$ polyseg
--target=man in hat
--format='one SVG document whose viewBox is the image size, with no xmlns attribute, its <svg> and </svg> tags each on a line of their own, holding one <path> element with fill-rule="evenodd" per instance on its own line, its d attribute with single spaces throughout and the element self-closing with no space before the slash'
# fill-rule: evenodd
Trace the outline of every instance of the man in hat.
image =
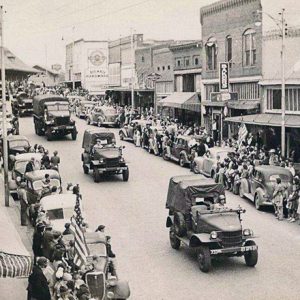
<svg viewBox="0 0 300 300">
<path fill-rule="evenodd" d="M 44 257 L 40 257 L 37 261 L 37 265 L 33 266 L 33 270 L 31 274 L 28 279 L 28 299 L 43 300 L 51 300 L 51 296 L 47 280 L 43 272 L 44 269 L 46 269 L 48 262 L 46 258 Z"/>
<path fill-rule="evenodd" d="M 103 146 L 101 143 L 101 139 L 97 139 L 96 142 L 97 143 L 93 146 L 92 153 L 94 154 L 96 150 L 96 149 L 100 149 L 104 147 Z"/>
<path fill-rule="evenodd" d="M 111 242 L 111 238 L 110 236 L 106 236 L 106 245 L 107 253 L 108 257 L 113 258 L 114 258 L 117 256 L 113 253 L 112 248 L 110 242 Z"/>
<path fill-rule="evenodd" d="M 65 226 L 65 229 L 62 234 L 65 235 L 71 234 L 72 233 L 70 229 L 70 225 L 72 224 L 68 223 L 65 223 L 64 228 Z"/>
<path fill-rule="evenodd" d="M 19 200 L 20 200 L 20 212 L 21 222 L 21 226 L 26 226 L 27 224 L 27 212 L 28 204 L 26 190 L 25 191 L 26 183 L 21 181 L 20 186 L 17 191 Z"/>
<path fill-rule="evenodd" d="M 35 169 L 35 159 L 33 156 L 30 161 L 26 164 L 25 173 L 34 171 Z"/>
<path fill-rule="evenodd" d="M 43 157 L 42 157 L 41 161 L 42 167 L 43 165 L 45 169 L 50 169 L 50 159 L 48 154 L 48 150 L 45 150 L 44 153 Z"/>
<path fill-rule="evenodd" d="M 60 157 L 58 155 L 58 151 L 54 151 L 53 154 L 53 155 L 50 160 L 51 166 L 51 167 L 57 169 L 57 171 L 60 163 Z"/>
<path fill-rule="evenodd" d="M 44 229 L 45 231 L 45 226 L 43 223 L 39 223 L 38 225 L 37 223 L 36 229 L 33 235 L 32 249 L 34 254 L 34 264 L 36 264 L 36 260 L 38 256 L 39 257 L 43 256 L 43 252 L 42 248 Z"/>
</svg>

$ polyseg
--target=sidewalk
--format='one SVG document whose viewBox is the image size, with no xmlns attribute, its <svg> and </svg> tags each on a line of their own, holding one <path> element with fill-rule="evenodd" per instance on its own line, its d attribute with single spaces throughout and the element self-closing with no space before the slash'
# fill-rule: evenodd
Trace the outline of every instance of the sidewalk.
<svg viewBox="0 0 300 300">
<path fill-rule="evenodd" d="M 3 182 L 2 174 L 0 174 L 0 250 L 8 253 L 24 255 L 31 255 L 31 247 L 30 243 L 31 239 L 31 234 L 30 229 L 24 226 L 20 226 L 20 222 L 19 203 L 14 201 L 10 196 L 10 207 L 5 207 L 4 201 L 4 197 Z M 0 278 L 0 300 L 9 299 L 23 300 L 27 299 L 27 278 L 23 279 L 11 278 Z"/>
</svg>

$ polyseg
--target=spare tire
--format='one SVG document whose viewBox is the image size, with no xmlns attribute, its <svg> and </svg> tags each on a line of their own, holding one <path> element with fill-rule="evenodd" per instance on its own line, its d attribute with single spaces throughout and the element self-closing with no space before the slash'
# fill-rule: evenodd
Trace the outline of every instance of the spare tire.
<svg viewBox="0 0 300 300">
<path fill-rule="evenodd" d="M 179 212 L 175 212 L 174 217 L 174 230 L 176 234 L 177 235 L 181 237 L 185 236 L 187 231 L 186 226 L 185 218 L 184 217 L 183 213 Z"/>
</svg>

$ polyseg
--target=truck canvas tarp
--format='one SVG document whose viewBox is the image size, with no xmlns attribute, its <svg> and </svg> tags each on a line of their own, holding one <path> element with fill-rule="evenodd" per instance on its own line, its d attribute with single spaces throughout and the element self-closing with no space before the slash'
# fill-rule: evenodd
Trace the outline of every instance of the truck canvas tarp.
<svg viewBox="0 0 300 300">
<path fill-rule="evenodd" d="M 44 107 L 45 103 L 50 103 L 56 102 L 69 103 L 68 99 L 57 95 L 40 95 L 42 96 L 38 96 L 34 97 L 33 102 L 33 111 L 36 115 L 40 115 L 44 114 Z"/>
<path fill-rule="evenodd" d="M 204 177 L 200 175 L 189 175 L 187 176 L 175 176 L 170 179 L 168 193 L 167 197 L 166 208 L 182 212 L 184 213 L 189 211 L 194 204 L 196 198 L 206 198 L 211 197 L 215 198 L 222 194 L 225 195 L 225 190 L 222 184 L 216 183 L 213 179 L 209 179 Z"/>
</svg>

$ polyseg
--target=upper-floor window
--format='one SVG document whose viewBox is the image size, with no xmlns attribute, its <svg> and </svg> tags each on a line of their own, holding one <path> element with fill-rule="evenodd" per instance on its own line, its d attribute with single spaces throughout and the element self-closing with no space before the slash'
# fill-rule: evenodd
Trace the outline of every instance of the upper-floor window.
<svg viewBox="0 0 300 300">
<path fill-rule="evenodd" d="M 162 70 L 164 71 L 165 70 L 165 66 L 162 66 Z"/>
<path fill-rule="evenodd" d="M 179 67 L 181 66 L 181 61 L 182 60 L 178 59 L 176 61 L 176 66 Z"/>
<path fill-rule="evenodd" d="M 225 49 L 225 61 L 228 62 L 229 62 L 229 67 L 231 67 L 232 63 L 232 38 L 231 36 L 227 36 L 226 38 Z"/>
<path fill-rule="evenodd" d="M 184 59 L 185 63 L 185 66 L 189 66 L 190 58 L 189 57 L 185 57 Z"/>
<path fill-rule="evenodd" d="M 160 67 L 157 67 L 157 71 L 160 71 Z"/>
<path fill-rule="evenodd" d="M 194 65 L 197 66 L 199 65 L 199 57 L 197 56 L 195 57 L 194 58 Z"/>
<path fill-rule="evenodd" d="M 211 38 L 207 41 L 206 46 L 206 54 L 207 70 L 216 70 L 217 66 L 217 42 L 215 38 Z"/>
<path fill-rule="evenodd" d="M 142 63 L 143 62 L 145 62 L 145 59 L 143 55 L 141 58 Z"/>
<path fill-rule="evenodd" d="M 170 70 L 170 65 L 168 65 L 168 70 Z"/>
<path fill-rule="evenodd" d="M 245 31 L 243 35 L 243 60 L 244 66 L 252 66 L 256 64 L 256 34 L 255 30 L 251 29 L 249 29 Z"/>
</svg>

